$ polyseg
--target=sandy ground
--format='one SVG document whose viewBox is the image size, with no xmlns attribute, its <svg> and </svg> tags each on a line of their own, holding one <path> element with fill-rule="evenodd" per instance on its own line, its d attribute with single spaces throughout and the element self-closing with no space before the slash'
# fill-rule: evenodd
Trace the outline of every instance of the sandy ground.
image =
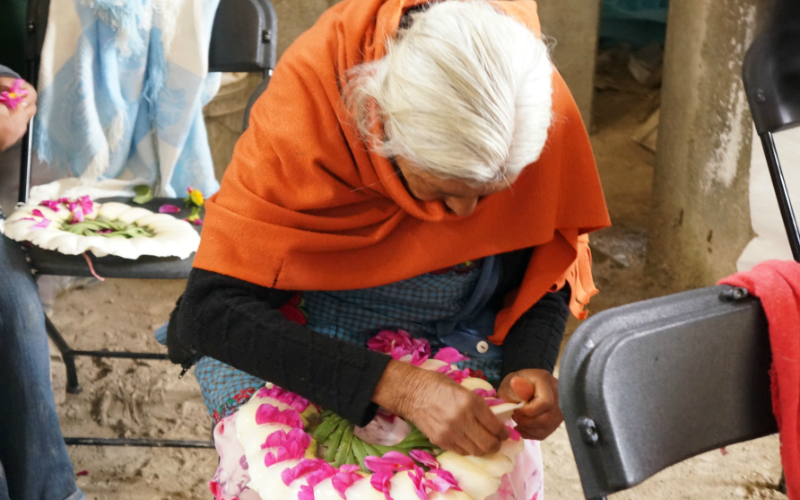
<svg viewBox="0 0 800 500">
<path fill-rule="evenodd" d="M 592 302 L 592 310 L 596 311 L 660 294 L 660 288 L 643 274 L 653 154 L 631 142 L 630 136 L 656 101 L 657 94 L 640 86 L 622 72 L 610 72 L 614 84 L 597 93 L 592 141 L 615 226 L 594 236 L 595 278 L 603 293 Z M 78 395 L 66 395 L 64 365 L 55 349 L 52 356 L 54 390 L 64 433 L 69 436 L 128 437 L 156 437 L 208 439 L 211 425 L 192 374 L 178 380 L 179 368 L 163 361 L 139 362 L 120 360 L 78 359 L 79 373 L 84 390 Z M 162 351 L 151 335 L 166 319 L 185 283 L 178 281 L 109 280 L 74 290 L 59 297 L 52 311 L 52 320 L 75 347 Z M 180 498 L 210 498 L 206 484 L 216 468 L 216 454 L 213 450 L 71 447 L 70 451 L 81 486 L 90 499 L 150 500 Z M 775 436 L 729 447 L 726 454 L 716 450 L 674 466 L 635 488 L 612 497 L 621 499 L 732 498 L 787 498 L 773 489 L 781 473 L 778 440 Z M 580 499 L 584 498 L 564 427 L 543 443 L 546 468 L 546 496 L 552 500 Z M 572 322 L 569 331 L 573 331 L 578 322 Z"/>
</svg>

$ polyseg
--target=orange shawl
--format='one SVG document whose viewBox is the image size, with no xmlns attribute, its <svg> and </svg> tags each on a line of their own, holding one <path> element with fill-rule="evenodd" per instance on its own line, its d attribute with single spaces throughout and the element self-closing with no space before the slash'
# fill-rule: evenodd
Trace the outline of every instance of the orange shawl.
<svg viewBox="0 0 800 500">
<path fill-rule="evenodd" d="M 474 213 L 464 218 L 449 213 L 440 202 L 421 202 L 410 196 L 388 160 L 368 150 L 343 105 L 341 91 L 348 70 L 361 63 L 385 56 L 385 40 L 395 35 L 403 11 L 426 0 L 345 0 L 330 9 L 288 49 L 277 66 L 266 93 L 253 105 L 249 127 L 237 144 L 219 192 L 208 200 L 202 240 L 193 265 L 264 286 L 289 290 L 343 290 L 379 286 L 467 261 L 523 248 L 536 247 L 521 286 L 497 317 L 493 342 L 500 344 L 514 322 L 547 292 L 570 282 L 573 292 L 572 311 L 582 317 L 582 307 L 594 293 L 586 233 L 610 225 L 590 145 L 577 108 L 560 75 L 554 72 L 553 91 L 554 120 L 540 160 L 525 169 L 512 188 L 481 199 Z M 539 33 L 535 1 L 531 0 L 500 1 L 496 5 Z"/>
</svg>

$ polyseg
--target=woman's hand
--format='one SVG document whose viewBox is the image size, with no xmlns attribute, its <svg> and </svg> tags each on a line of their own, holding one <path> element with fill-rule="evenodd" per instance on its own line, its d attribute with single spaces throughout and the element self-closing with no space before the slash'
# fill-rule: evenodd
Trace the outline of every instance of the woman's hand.
<svg viewBox="0 0 800 500">
<path fill-rule="evenodd" d="M 512 403 L 525 402 L 524 406 L 514 412 L 512 418 L 517 424 L 516 430 L 526 439 L 543 440 L 556 430 L 563 420 L 563 416 L 558 405 L 557 379 L 546 370 L 536 369 L 526 369 L 508 374 L 503 380 L 497 393 L 498 397 Z"/>
<path fill-rule="evenodd" d="M 22 87 L 29 92 L 20 105 L 13 111 L 4 105 L 0 105 L 0 153 L 20 140 L 27 130 L 27 124 L 36 112 L 36 106 L 37 94 L 34 88 L 29 83 L 25 82 Z M 11 87 L 16 79 L 12 77 L 0 77 L 0 91 L 6 91 Z"/>
<path fill-rule="evenodd" d="M 498 451 L 502 442 L 508 438 L 509 432 L 503 423 L 498 420 L 481 397 L 459 385 L 443 374 L 418 368 L 406 363 L 391 360 L 373 396 L 373 401 L 388 410 L 414 423 L 435 445 L 462 455 L 480 456 Z"/>
</svg>

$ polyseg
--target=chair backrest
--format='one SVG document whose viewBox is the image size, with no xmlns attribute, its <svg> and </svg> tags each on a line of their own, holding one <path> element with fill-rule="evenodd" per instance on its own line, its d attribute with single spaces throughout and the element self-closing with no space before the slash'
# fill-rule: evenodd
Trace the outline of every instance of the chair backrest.
<svg viewBox="0 0 800 500">
<path fill-rule="evenodd" d="M 768 132 L 773 133 L 800 125 L 800 49 L 800 30 L 795 26 L 788 25 L 764 32 L 755 39 L 745 57 L 743 67 L 743 80 L 757 132 L 761 134 Z"/>
<path fill-rule="evenodd" d="M 559 374 L 559 399 L 586 497 L 594 499 L 632 487 L 667 467 L 702 452 L 777 432 L 777 425 L 772 414 L 769 372 L 771 361 L 767 324 L 759 301 L 751 297 L 742 289 L 720 286 L 691 291 L 620 307 L 597 314 L 581 325 L 567 344 Z"/>
<path fill-rule="evenodd" d="M 275 67 L 277 50 L 277 17 L 270 0 L 221 0 L 214 21 L 209 51 L 209 72 L 262 72 L 267 74 Z"/>
<path fill-rule="evenodd" d="M 270 0 L 220 0 L 213 24 L 209 49 L 209 72 L 261 72 L 264 78 L 251 96 L 245 111 L 244 126 L 248 125 L 250 108 L 257 98 L 267 87 L 277 56 L 277 16 Z M 29 0 L 27 18 L 27 36 L 24 49 L 25 67 L 23 77 L 36 87 L 38 77 L 40 58 L 46 32 L 50 0 Z M 33 119 L 28 132 L 23 140 L 20 175 L 19 202 L 26 202 L 30 189 L 32 138 Z"/>
<path fill-rule="evenodd" d="M 757 132 L 761 140 L 789 243 L 795 260 L 800 261 L 800 227 L 794 213 L 772 133 L 800 125 L 800 3 L 795 0 L 777 0 L 769 24 L 748 49 L 743 64 L 743 83 Z"/>
</svg>

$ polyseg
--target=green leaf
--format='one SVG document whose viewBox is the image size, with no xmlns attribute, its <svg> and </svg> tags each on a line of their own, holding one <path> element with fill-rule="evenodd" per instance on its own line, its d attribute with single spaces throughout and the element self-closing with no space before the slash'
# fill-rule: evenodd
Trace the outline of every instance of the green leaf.
<svg viewBox="0 0 800 500">
<path fill-rule="evenodd" d="M 134 187 L 134 191 L 136 195 L 132 201 L 138 204 L 142 204 L 146 203 L 150 201 L 154 198 L 150 186 L 146 185 L 139 185 Z"/>
</svg>

